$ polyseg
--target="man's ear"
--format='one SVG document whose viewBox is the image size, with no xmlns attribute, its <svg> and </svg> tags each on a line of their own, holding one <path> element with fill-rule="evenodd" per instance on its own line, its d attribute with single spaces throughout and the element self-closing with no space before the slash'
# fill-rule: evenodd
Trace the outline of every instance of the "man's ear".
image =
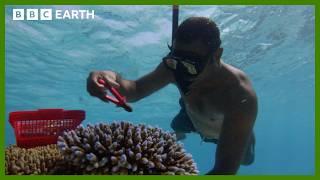
<svg viewBox="0 0 320 180">
<path fill-rule="evenodd" d="M 223 53 L 223 48 L 218 48 L 214 54 L 214 58 L 218 60 L 220 60 L 221 57 Z"/>
</svg>

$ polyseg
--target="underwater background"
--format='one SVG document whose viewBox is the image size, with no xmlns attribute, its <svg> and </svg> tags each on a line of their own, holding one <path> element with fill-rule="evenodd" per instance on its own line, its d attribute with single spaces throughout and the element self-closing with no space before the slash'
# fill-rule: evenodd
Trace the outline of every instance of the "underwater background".
<svg viewBox="0 0 320 180">
<path fill-rule="evenodd" d="M 171 131 L 170 124 L 172 119 L 179 111 L 179 93 L 175 85 L 170 85 L 139 101 L 131 104 L 134 112 L 129 113 L 111 103 L 107 104 L 89 95 L 86 90 L 86 78 L 91 70 L 113 70 L 120 73 L 126 79 L 134 80 L 153 70 L 161 61 L 162 57 L 168 53 L 167 44 L 171 44 L 171 31 L 172 6 L 6 6 L 6 56 L 5 61 L 6 82 L 5 86 L 6 98 L 6 119 L 5 138 L 6 146 L 16 143 L 13 130 L 8 121 L 8 113 L 14 111 L 47 108 L 82 109 L 86 111 L 86 118 L 83 124 L 124 120 L 137 124 L 144 123 Z M 245 71 L 251 79 L 259 99 L 259 111 L 254 129 L 256 137 L 256 159 L 252 166 L 241 166 L 238 174 L 249 175 L 313 175 L 315 167 L 315 102 L 314 98 L 315 80 L 315 6 L 180 6 L 179 23 L 191 16 L 203 16 L 212 18 L 219 26 L 221 33 L 222 45 L 224 49 L 223 60 Z M 12 20 L 12 8 L 84 9 L 95 10 L 95 20 L 16 21 Z M 188 134 L 187 139 L 182 141 L 186 150 L 193 155 L 201 174 L 205 173 L 213 167 L 215 150 L 216 145 L 203 142 L 197 134 Z"/>
</svg>

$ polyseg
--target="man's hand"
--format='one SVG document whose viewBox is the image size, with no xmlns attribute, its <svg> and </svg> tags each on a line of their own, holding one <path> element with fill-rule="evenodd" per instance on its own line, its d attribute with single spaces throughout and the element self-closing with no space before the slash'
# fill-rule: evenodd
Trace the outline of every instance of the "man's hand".
<svg viewBox="0 0 320 180">
<path fill-rule="evenodd" d="M 93 96 L 97 97 L 103 101 L 108 102 L 108 101 L 105 97 L 106 94 L 104 85 L 98 83 L 98 79 L 102 79 L 103 80 L 111 86 L 117 89 L 121 88 L 120 87 L 119 79 L 118 74 L 112 71 L 94 71 L 90 73 L 87 79 L 87 90 L 90 95 Z"/>
</svg>

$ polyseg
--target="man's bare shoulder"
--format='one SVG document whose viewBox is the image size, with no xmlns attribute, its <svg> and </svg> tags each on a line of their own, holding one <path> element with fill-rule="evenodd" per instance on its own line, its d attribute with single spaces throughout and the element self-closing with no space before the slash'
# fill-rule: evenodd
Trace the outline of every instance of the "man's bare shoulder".
<svg viewBox="0 0 320 180">
<path fill-rule="evenodd" d="M 230 92 L 232 96 L 232 99 L 236 101 L 239 100 L 241 100 L 243 97 L 252 98 L 252 100 L 256 100 L 256 94 L 254 89 L 251 83 L 249 76 L 243 71 L 231 65 L 227 64 L 226 63 L 226 68 L 230 71 L 232 78 L 234 81 L 233 85 L 231 87 Z"/>
</svg>

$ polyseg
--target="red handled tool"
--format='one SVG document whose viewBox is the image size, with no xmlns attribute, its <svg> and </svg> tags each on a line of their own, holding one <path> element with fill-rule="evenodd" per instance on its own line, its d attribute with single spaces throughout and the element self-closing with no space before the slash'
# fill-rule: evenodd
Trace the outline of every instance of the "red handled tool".
<svg viewBox="0 0 320 180">
<path fill-rule="evenodd" d="M 111 86 L 103 80 L 102 79 L 98 79 L 98 83 L 99 83 L 105 86 L 114 96 L 114 97 L 107 95 L 105 95 L 106 99 L 107 99 L 112 102 L 118 106 L 119 106 L 125 109 L 126 111 L 131 112 L 132 112 L 132 108 L 126 103 L 126 98 L 124 96 L 120 95 L 120 94 L 115 88 Z"/>
</svg>

